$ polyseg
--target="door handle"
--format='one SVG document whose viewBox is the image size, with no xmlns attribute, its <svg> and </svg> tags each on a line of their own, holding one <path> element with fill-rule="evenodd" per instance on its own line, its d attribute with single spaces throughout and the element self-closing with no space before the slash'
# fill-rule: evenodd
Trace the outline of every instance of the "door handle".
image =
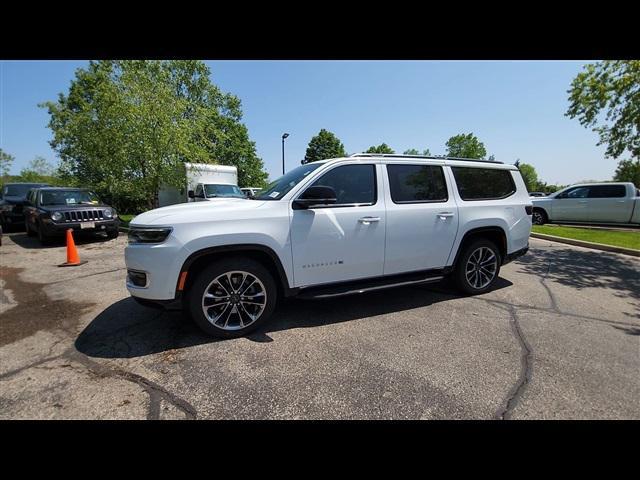
<svg viewBox="0 0 640 480">
<path fill-rule="evenodd" d="M 582 204 L 587 203 L 587 200 L 580 200 L 578 203 Z"/>
<path fill-rule="evenodd" d="M 364 224 L 364 225 L 368 225 L 371 223 L 378 222 L 380 221 L 380 217 L 373 217 L 367 216 L 369 217 L 363 217 L 358 220 L 358 222 Z"/>
<path fill-rule="evenodd" d="M 453 217 L 455 213 L 451 212 L 440 212 L 438 215 L 438 216 L 441 220 L 445 220 L 447 218 Z"/>
<path fill-rule="evenodd" d="M 625 200 L 618 200 L 617 203 L 625 203 Z"/>
</svg>

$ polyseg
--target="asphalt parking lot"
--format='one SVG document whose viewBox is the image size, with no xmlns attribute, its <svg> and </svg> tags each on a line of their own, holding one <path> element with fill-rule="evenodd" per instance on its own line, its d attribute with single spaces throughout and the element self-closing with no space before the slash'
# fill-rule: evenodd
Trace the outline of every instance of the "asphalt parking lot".
<svg viewBox="0 0 640 480">
<path fill-rule="evenodd" d="M 206 337 L 180 315 L 141 307 L 130 298 L 124 286 L 124 235 L 114 240 L 77 240 L 80 257 L 89 263 L 74 268 L 57 268 L 65 259 L 64 243 L 42 248 L 36 240 L 20 232 L 5 234 L 0 251 L 1 280 L 0 339 L 0 418 L 10 419 L 412 419 L 640 419 L 640 259 L 532 239 L 530 254 L 503 268 L 497 290 L 478 297 L 463 297 L 445 285 L 404 288 L 324 301 L 292 300 L 281 306 L 270 323 L 248 338 L 220 341 Z"/>
</svg>

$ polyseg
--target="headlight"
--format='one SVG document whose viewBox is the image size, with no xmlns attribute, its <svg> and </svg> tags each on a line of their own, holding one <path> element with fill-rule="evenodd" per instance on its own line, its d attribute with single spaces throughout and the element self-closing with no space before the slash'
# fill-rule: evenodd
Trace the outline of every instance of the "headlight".
<svg viewBox="0 0 640 480">
<path fill-rule="evenodd" d="M 103 210 L 103 214 L 105 218 L 109 219 L 113 217 L 113 211 L 111 208 L 107 208 Z"/>
<path fill-rule="evenodd" d="M 51 219 L 55 221 L 60 221 L 63 217 L 62 213 L 56 211 L 51 214 Z"/>
<path fill-rule="evenodd" d="M 132 227 L 129 231 L 128 237 L 129 243 L 160 243 L 164 242 L 173 229 L 171 227 L 143 228 Z"/>
</svg>

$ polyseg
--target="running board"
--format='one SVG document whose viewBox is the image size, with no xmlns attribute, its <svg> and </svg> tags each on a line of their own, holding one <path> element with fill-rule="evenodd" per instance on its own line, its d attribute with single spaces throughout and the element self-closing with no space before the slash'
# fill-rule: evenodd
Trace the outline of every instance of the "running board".
<svg viewBox="0 0 640 480">
<path fill-rule="evenodd" d="M 324 299 L 357 294 L 379 290 L 398 287 L 428 283 L 438 282 L 444 279 L 444 275 L 439 275 L 410 280 L 399 281 L 388 283 L 383 283 L 374 281 L 364 282 L 352 282 L 345 284 L 341 284 L 333 286 L 315 287 L 309 287 L 301 290 L 296 297 L 304 299 Z"/>
</svg>

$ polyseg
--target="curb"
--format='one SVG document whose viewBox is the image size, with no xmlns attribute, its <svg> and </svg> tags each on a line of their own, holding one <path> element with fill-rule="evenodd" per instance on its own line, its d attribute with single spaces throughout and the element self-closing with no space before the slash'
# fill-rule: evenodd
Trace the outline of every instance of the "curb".
<svg viewBox="0 0 640 480">
<path fill-rule="evenodd" d="M 530 236 L 536 238 L 583 247 L 592 249 L 605 251 L 624 254 L 637 257 L 640 257 L 640 250 L 635 250 L 622 247 L 606 245 L 597 243 L 578 240 L 538 233 L 531 233 Z"/>
</svg>

